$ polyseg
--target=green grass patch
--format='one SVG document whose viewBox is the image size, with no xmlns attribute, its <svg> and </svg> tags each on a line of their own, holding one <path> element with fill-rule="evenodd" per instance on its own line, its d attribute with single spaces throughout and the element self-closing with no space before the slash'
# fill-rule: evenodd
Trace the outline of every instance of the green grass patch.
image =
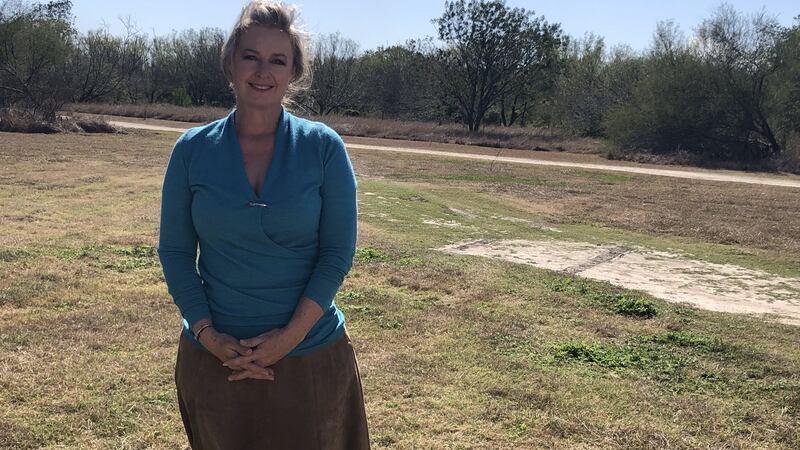
<svg viewBox="0 0 800 450">
<path fill-rule="evenodd" d="M 648 378 L 671 390 L 691 391 L 702 389 L 729 394 L 731 390 L 758 392 L 763 388 L 748 381 L 747 377 L 740 376 L 741 372 L 721 368 L 727 362 L 743 358 L 749 353 L 749 358 L 758 357 L 752 349 L 745 352 L 734 346 L 723 343 L 721 339 L 687 331 L 671 331 L 654 335 L 634 336 L 621 341 L 605 340 L 573 340 L 552 344 L 544 356 L 536 359 L 547 365 L 565 366 L 580 365 L 602 371 L 608 371 L 635 378 Z"/>
<path fill-rule="evenodd" d="M 631 297 L 623 295 L 618 295 L 612 306 L 613 311 L 622 315 L 649 319 L 656 316 L 656 310 L 655 306 L 651 301 L 644 298 Z"/>
<path fill-rule="evenodd" d="M 114 246 L 89 245 L 84 247 L 58 249 L 53 252 L 56 258 L 66 261 L 85 260 L 90 266 L 122 273 L 159 267 L 157 250 L 154 246 L 146 245 Z"/>
<path fill-rule="evenodd" d="M 381 262 L 389 260 L 389 255 L 384 251 L 380 249 L 371 247 L 360 247 L 355 250 L 354 258 L 357 262 L 364 263 Z"/>
<path fill-rule="evenodd" d="M 657 316 L 657 310 L 653 301 L 645 297 L 626 292 L 622 289 L 607 283 L 594 281 L 576 276 L 568 275 L 553 274 L 545 278 L 544 285 L 553 292 L 560 292 L 580 298 L 585 304 L 601 307 L 624 316 L 648 319 Z"/>
</svg>

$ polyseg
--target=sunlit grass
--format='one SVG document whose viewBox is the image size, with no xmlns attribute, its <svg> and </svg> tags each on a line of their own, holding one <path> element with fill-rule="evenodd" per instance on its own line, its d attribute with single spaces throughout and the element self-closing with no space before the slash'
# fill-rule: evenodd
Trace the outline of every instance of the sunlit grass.
<svg viewBox="0 0 800 450">
<path fill-rule="evenodd" d="M 374 448 L 798 448 L 800 411 L 800 329 L 744 316 L 708 312 L 578 277 L 500 261 L 437 252 L 438 246 L 471 239 L 558 239 L 643 246 L 686 253 L 711 261 L 733 262 L 786 275 L 798 274 L 796 250 L 798 194 L 789 190 L 611 176 L 572 170 L 529 168 L 400 156 L 390 158 L 353 150 L 352 157 L 359 176 L 360 235 L 354 266 L 337 297 L 359 357 Z M 181 322 L 164 286 L 156 254 L 160 182 L 175 133 L 134 133 L 123 136 L 26 136 L 0 133 L 0 448 L 185 448 L 174 392 L 173 368 Z M 735 217 L 731 226 L 723 221 L 724 204 Z M 763 217 L 773 218 L 780 226 L 764 223 Z"/>
</svg>

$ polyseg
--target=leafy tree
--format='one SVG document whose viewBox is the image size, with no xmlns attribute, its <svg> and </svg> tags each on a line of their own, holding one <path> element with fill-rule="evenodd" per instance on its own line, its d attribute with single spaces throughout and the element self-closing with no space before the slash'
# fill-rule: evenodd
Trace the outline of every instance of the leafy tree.
<svg viewBox="0 0 800 450">
<path fill-rule="evenodd" d="M 458 0 L 445 2 L 445 11 L 441 17 L 432 21 L 436 24 L 439 38 L 447 44 L 437 55 L 440 62 L 438 73 L 441 85 L 449 102 L 459 110 L 463 123 L 473 132 L 478 131 L 486 113 L 492 105 L 512 91 L 515 83 L 519 81 L 530 67 L 547 58 L 543 56 L 559 42 L 560 30 L 559 25 L 548 25 L 543 18 L 534 18 L 533 13 L 520 8 L 508 8 L 503 0 Z"/>
<path fill-rule="evenodd" d="M 628 99 L 610 110 L 603 124 L 612 139 L 626 148 L 644 149 L 658 153 L 670 153 L 681 151 L 708 156 L 719 149 L 723 134 L 714 135 L 710 132 L 716 129 L 721 120 L 718 100 L 710 80 L 711 73 L 708 66 L 689 48 L 680 30 L 671 22 L 659 23 L 654 38 L 654 42 L 641 71 L 641 78 Z"/>
<path fill-rule="evenodd" d="M 674 25 L 661 23 L 656 32 L 652 49 L 643 64 L 640 80 L 628 101 L 613 109 L 605 123 L 611 138 L 625 148 L 642 148 L 661 153 L 684 152 L 702 160 L 758 161 L 774 157 L 783 151 L 787 127 L 791 122 L 791 106 L 792 79 L 797 73 L 797 49 L 791 45 L 791 31 L 783 28 L 762 12 L 749 17 L 739 14 L 729 6 L 723 5 L 699 27 L 697 34 L 692 41 L 685 40 Z M 787 38 L 788 47 L 780 45 Z"/>
<path fill-rule="evenodd" d="M 776 43 L 775 54 L 777 68 L 773 82 L 768 87 L 767 93 L 768 101 L 773 103 L 777 111 L 776 120 L 782 132 L 784 141 L 791 134 L 800 134 L 800 16 L 796 16 L 795 25 L 782 30 Z"/>
<path fill-rule="evenodd" d="M 556 84 L 558 92 L 554 108 L 560 126 L 576 134 L 582 135 L 597 136 L 603 134 L 602 123 L 605 112 L 609 109 L 606 67 L 606 48 L 603 38 L 588 33 L 583 39 L 577 40 L 570 44 L 564 64 L 564 69 Z"/>
<path fill-rule="evenodd" d="M 558 24 L 545 24 L 537 28 L 531 28 L 529 32 L 535 34 L 527 39 L 534 45 L 538 46 L 538 50 L 535 54 L 535 58 L 522 68 L 517 77 L 508 90 L 500 95 L 499 102 L 500 123 L 505 126 L 513 126 L 519 119 L 520 125 L 524 127 L 533 110 L 540 107 L 553 95 L 559 75 L 564 67 L 564 59 L 563 55 L 569 43 L 568 37 L 563 34 Z"/>
<path fill-rule="evenodd" d="M 364 110 L 378 112 L 382 118 L 394 118 L 431 119 L 435 116 L 437 99 L 435 80 L 430 69 L 435 62 L 430 53 L 425 47 L 428 42 L 411 40 L 404 45 L 398 45 L 366 52 L 360 59 L 358 85 L 362 87 L 359 102 Z"/>
</svg>

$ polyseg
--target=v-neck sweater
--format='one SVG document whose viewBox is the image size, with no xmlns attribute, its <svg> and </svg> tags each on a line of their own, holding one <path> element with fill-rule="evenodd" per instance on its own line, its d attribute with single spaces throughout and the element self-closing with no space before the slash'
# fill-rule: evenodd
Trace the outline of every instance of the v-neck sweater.
<svg viewBox="0 0 800 450">
<path fill-rule="evenodd" d="M 217 330 L 240 339 L 248 338 L 287 325 L 302 297 L 313 299 L 323 310 L 322 316 L 291 355 L 302 355 L 332 343 L 344 333 L 344 316 L 334 302 L 335 295 L 352 264 L 357 231 L 356 180 L 344 143 L 337 133 L 323 124 L 299 118 L 282 109 L 275 133 L 273 156 L 263 182 L 260 195 L 256 195 L 247 177 L 234 122 L 234 111 L 224 118 L 201 127 L 189 129 L 177 141 L 170 156 L 163 183 L 160 236 L 158 251 L 168 289 L 183 317 L 184 331 L 195 344 L 190 328 L 198 320 L 210 318 Z"/>
</svg>

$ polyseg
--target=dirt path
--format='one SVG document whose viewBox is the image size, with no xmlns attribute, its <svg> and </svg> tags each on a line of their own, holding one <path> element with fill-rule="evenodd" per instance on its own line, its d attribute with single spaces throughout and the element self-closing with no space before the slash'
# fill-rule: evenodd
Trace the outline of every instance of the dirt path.
<svg viewBox="0 0 800 450">
<path fill-rule="evenodd" d="M 586 163 L 546 160 L 533 157 L 509 157 L 424 149 L 416 148 L 358 144 L 347 142 L 348 148 L 352 149 L 367 150 L 438 156 L 443 157 L 469 159 L 542 166 L 565 167 L 601 171 L 608 171 L 650 175 L 696 180 L 755 184 L 794 188 L 800 188 L 800 177 L 759 176 L 742 173 L 715 173 L 711 171 L 689 170 L 660 169 L 627 165 Z M 129 121 L 114 120 L 108 122 L 112 125 L 122 128 L 144 129 L 158 131 L 183 132 L 186 128 L 166 126 Z"/>
<path fill-rule="evenodd" d="M 158 131 L 178 132 L 182 133 L 189 128 L 183 128 L 162 126 L 149 124 L 137 123 L 121 121 L 107 121 L 111 125 L 119 128 L 140 129 Z"/>
<path fill-rule="evenodd" d="M 550 240 L 534 241 L 517 240 L 495 241 L 478 240 L 450 245 L 439 249 L 448 253 L 465 254 L 501 259 L 608 282 L 631 289 L 644 291 L 658 298 L 677 303 L 687 303 L 703 309 L 722 312 L 765 315 L 787 324 L 800 325 L 800 279 L 780 277 L 764 272 L 726 264 L 718 264 L 695 260 L 669 253 L 640 248 L 613 246 L 600 246 L 586 243 Z"/>
</svg>

